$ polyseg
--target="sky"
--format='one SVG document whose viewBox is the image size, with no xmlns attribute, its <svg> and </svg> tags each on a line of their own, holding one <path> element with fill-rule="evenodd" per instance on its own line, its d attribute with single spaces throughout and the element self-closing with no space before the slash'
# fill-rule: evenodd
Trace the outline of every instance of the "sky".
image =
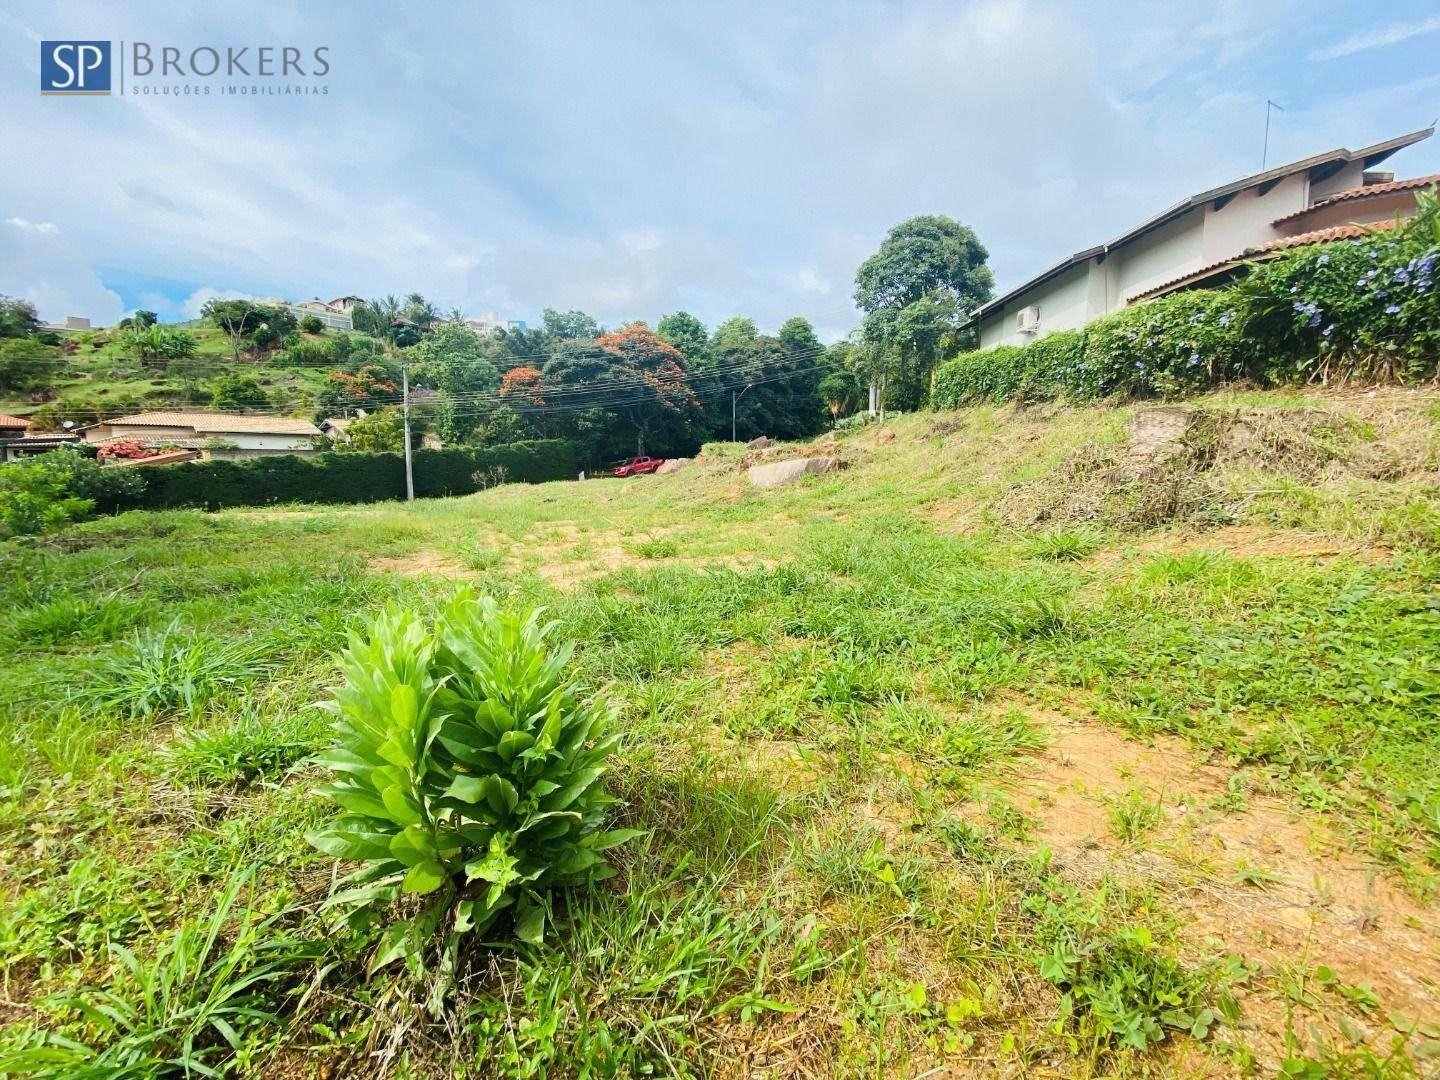
<svg viewBox="0 0 1440 1080">
<path fill-rule="evenodd" d="M 442 307 L 537 322 L 542 308 L 582 309 L 611 325 L 686 308 L 710 325 L 743 314 L 770 331 L 791 315 L 808 316 L 828 342 L 854 327 L 853 274 L 895 223 L 918 213 L 948 214 L 977 230 L 1002 290 L 1190 195 L 1260 169 L 1267 98 L 1284 108 L 1271 116 L 1270 165 L 1427 127 L 1440 113 L 1440 17 L 1431 3 L 1234 2 L 1154 3 L 684 3 L 288 4 L 204 5 L 0 0 L 0 293 L 31 298 L 47 320 L 82 314 L 103 325 L 140 306 L 173 321 L 193 317 L 208 296 L 334 297 L 419 291 Z M 323 79 L 255 80 L 326 88 L 307 96 L 41 96 L 41 40 L 147 41 L 153 48 L 326 47 L 330 71 Z M 1440 137 L 1403 151 L 1383 166 L 1404 177 L 1440 172 Z M 152 78 L 148 87 L 227 81 Z"/>
</svg>

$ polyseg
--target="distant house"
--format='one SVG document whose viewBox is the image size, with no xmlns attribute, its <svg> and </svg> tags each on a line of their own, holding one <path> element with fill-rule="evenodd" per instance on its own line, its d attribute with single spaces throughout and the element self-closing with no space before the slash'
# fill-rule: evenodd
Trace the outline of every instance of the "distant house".
<svg viewBox="0 0 1440 1080">
<path fill-rule="evenodd" d="M 66 432 L 44 433 L 32 433 L 27 419 L 0 413 L 0 462 L 7 462 L 47 452 L 80 441 L 76 434 Z"/>
<path fill-rule="evenodd" d="M 313 315 L 328 329 L 348 331 L 353 330 L 353 323 L 350 313 L 350 309 L 337 306 L 338 302 L 327 303 L 316 298 L 300 302 L 283 301 L 286 307 L 298 320 Z"/>
<path fill-rule="evenodd" d="M 348 315 L 352 313 L 355 307 L 365 303 L 364 299 L 360 297 L 351 295 L 333 299 L 328 302 L 330 307 L 336 311 Z"/>
<path fill-rule="evenodd" d="M 1109 242 L 1078 252 L 976 309 L 969 325 L 978 325 L 981 347 L 1023 344 L 1052 331 L 1077 328 L 1118 309 L 1177 290 L 1218 284 L 1235 276 L 1249 261 L 1274 257 L 1288 248 L 1360 235 L 1414 212 L 1416 192 L 1440 181 L 1440 174 L 1395 182 L 1393 174 L 1371 171 L 1395 152 L 1432 136 L 1433 126 L 1354 151 L 1337 149 L 1259 173 L 1195 195 L 1157 214 Z"/>
<path fill-rule="evenodd" d="M 150 411 L 110 419 L 83 429 L 82 433 L 88 442 L 99 445 L 119 441 L 133 441 L 158 450 L 182 449 L 198 451 L 204 459 L 233 459 L 282 454 L 308 454 L 316 452 L 314 439 L 321 435 L 321 430 L 307 420 L 255 415 L 238 415 L 204 411 Z"/>
</svg>

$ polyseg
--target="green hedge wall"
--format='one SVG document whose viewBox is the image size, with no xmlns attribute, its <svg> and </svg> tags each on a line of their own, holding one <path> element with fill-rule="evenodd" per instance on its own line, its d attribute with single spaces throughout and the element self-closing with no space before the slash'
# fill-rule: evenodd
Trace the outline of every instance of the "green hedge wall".
<svg viewBox="0 0 1440 1080">
<path fill-rule="evenodd" d="M 213 510 L 225 507 L 295 502 L 316 503 L 365 503 L 404 497 L 403 455 L 397 454 L 324 453 L 312 456 L 284 455 L 238 460 L 218 460 L 145 469 L 145 489 L 128 501 L 125 508 L 154 509 L 200 507 Z M 488 447 L 416 451 L 412 457 L 416 497 L 463 495 L 480 489 L 473 475 L 503 467 L 506 481 L 532 483 L 571 478 L 580 471 L 575 445 L 563 440 L 541 440 Z"/>
<path fill-rule="evenodd" d="M 1440 204 L 1433 193 L 1420 193 L 1418 213 L 1403 226 L 1357 239 L 1303 247 L 1256 266 L 1248 276 L 1224 288 L 1178 293 L 1112 313 L 1079 330 L 1054 333 L 1025 346 L 1001 346 L 957 356 L 938 368 L 930 400 L 939 409 L 986 401 L 1087 400 L 1118 396 L 1181 396 L 1245 378 L 1259 385 L 1343 380 L 1412 382 L 1435 377 L 1440 359 Z"/>
</svg>

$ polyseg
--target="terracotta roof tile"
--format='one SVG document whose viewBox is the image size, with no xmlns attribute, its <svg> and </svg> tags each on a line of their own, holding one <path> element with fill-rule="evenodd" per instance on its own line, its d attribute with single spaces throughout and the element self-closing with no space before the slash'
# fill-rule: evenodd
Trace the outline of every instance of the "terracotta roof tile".
<svg viewBox="0 0 1440 1080">
<path fill-rule="evenodd" d="M 1235 255 L 1215 262 L 1173 278 L 1127 297 L 1127 304 L 1165 291 L 1187 281 L 1201 278 L 1228 266 L 1241 264 L 1252 258 L 1270 255 L 1293 248 L 1351 238 L 1356 238 L 1395 227 L 1393 222 L 1379 222 L 1366 225 L 1350 224 L 1321 229 L 1293 236 L 1280 238 L 1247 248 Z"/>
<path fill-rule="evenodd" d="M 101 421 L 103 425 L 124 425 L 189 428 L 198 433 L 244 433 L 263 434 L 320 435 L 320 431 L 311 422 L 302 419 L 259 415 L 230 414 L 206 411 L 148 411 Z"/>
<path fill-rule="evenodd" d="M 29 421 L 9 414 L 0 413 L 0 428 L 6 429 L 19 428 L 29 428 Z"/>
<path fill-rule="evenodd" d="M 1367 199 L 1383 195 L 1421 189 L 1440 184 L 1440 173 L 1426 176 L 1370 185 L 1344 190 L 1322 199 L 1305 208 L 1276 219 L 1271 223 L 1275 226 L 1301 218 L 1317 210 L 1345 202 Z"/>
</svg>

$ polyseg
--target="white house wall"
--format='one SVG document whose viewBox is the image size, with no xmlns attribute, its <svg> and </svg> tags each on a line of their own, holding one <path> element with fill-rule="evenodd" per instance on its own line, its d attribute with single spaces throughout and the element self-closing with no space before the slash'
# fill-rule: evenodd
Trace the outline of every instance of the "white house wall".
<svg viewBox="0 0 1440 1080">
<path fill-rule="evenodd" d="M 1210 265 L 1233 257 L 1247 248 L 1276 238 L 1281 235 L 1271 224 L 1276 219 L 1304 209 L 1310 202 L 1308 197 L 1309 185 L 1307 176 L 1304 172 L 1287 177 L 1263 195 L 1259 194 L 1259 188 L 1252 188 L 1239 193 L 1217 211 L 1211 203 L 1206 207 L 1204 217 L 1204 233 L 1201 265 Z"/>
</svg>

